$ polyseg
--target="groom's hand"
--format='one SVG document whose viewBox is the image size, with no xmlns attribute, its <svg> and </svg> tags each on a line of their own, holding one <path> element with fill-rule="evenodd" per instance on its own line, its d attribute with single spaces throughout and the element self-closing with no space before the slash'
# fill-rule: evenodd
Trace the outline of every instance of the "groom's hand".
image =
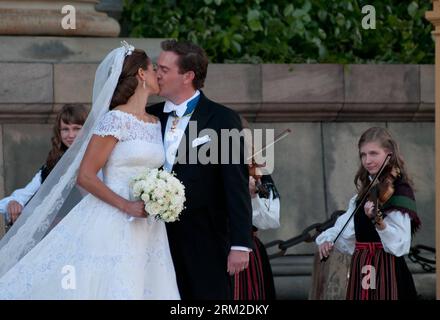
<svg viewBox="0 0 440 320">
<path fill-rule="evenodd" d="M 228 256 L 227 272 L 232 276 L 233 275 L 242 271 L 248 267 L 249 259 L 249 252 L 236 250 L 231 250 Z"/>
</svg>

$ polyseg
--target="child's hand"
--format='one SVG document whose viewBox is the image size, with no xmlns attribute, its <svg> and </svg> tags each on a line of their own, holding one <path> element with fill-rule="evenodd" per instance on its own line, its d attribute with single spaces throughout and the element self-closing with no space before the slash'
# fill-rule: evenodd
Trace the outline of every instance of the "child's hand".
<svg viewBox="0 0 440 320">
<path fill-rule="evenodd" d="M 327 241 L 323 243 L 319 246 L 319 251 L 320 259 L 327 258 L 332 250 L 333 250 L 333 246 L 334 246 L 332 242 L 328 241 Z"/>
<path fill-rule="evenodd" d="M 371 219 L 373 219 L 375 215 L 374 210 L 374 203 L 371 201 L 367 201 L 364 206 L 364 210 L 366 215 Z"/>
</svg>

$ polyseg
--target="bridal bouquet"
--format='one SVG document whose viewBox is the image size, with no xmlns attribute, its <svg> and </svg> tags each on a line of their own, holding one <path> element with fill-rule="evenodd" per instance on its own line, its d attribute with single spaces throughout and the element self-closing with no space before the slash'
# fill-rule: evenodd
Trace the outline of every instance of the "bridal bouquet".
<svg viewBox="0 0 440 320">
<path fill-rule="evenodd" d="M 161 169 L 146 169 L 137 176 L 133 178 L 131 184 L 133 197 L 143 200 L 145 204 L 145 209 L 149 215 L 165 222 L 175 222 L 184 208 L 185 196 L 185 186 L 177 179 L 173 173 L 170 173 Z"/>
</svg>

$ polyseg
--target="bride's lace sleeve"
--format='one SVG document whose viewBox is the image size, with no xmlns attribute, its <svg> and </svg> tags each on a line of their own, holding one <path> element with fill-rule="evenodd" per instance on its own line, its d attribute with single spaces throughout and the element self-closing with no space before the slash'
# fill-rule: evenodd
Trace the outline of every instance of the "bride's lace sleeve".
<svg viewBox="0 0 440 320">
<path fill-rule="evenodd" d="M 93 134 L 98 135 L 103 137 L 106 136 L 112 136 L 120 140 L 123 138 L 122 135 L 123 132 L 122 127 L 122 120 L 116 112 L 110 112 L 106 113 L 103 117 L 99 122 L 93 131 Z"/>
</svg>

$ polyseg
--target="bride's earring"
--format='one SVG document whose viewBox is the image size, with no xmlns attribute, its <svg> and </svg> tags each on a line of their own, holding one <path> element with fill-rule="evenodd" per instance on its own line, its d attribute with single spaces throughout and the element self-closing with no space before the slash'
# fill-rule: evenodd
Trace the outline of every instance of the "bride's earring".
<svg viewBox="0 0 440 320">
<path fill-rule="evenodd" d="M 143 84 L 143 88 L 146 89 L 146 81 L 144 79 Z"/>
</svg>

